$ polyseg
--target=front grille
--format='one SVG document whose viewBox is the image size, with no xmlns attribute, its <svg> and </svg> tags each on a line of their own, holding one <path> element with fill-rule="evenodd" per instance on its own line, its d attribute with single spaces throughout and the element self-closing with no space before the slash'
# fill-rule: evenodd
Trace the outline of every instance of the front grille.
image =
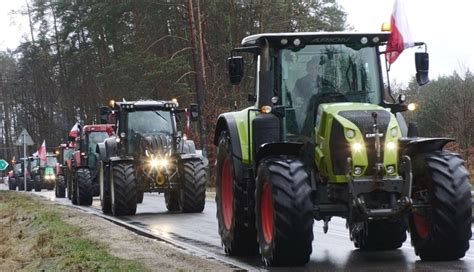
<svg viewBox="0 0 474 272">
<path fill-rule="evenodd" d="M 374 166 L 377 160 L 376 154 L 375 143 L 375 137 L 366 137 L 367 134 L 373 134 L 374 117 L 373 119 L 372 114 L 374 112 L 378 114 L 377 120 L 379 132 L 384 135 L 380 138 L 381 150 L 381 157 L 383 161 L 383 150 L 385 135 L 391 117 L 390 113 L 384 110 L 360 110 L 356 111 L 342 111 L 337 114 L 343 117 L 356 125 L 360 130 L 364 137 L 366 150 L 367 150 L 368 167 L 364 175 L 374 175 L 375 171 Z"/>
</svg>

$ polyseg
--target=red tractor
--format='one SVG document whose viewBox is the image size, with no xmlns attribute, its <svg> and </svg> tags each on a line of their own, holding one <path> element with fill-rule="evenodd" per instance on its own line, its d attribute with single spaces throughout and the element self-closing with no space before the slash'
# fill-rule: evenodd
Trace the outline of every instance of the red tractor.
<svg viewBox="0 0 474 272">
<path fill-rule="evenodd" d="M 91 125 L 79 126 L 78 140 L 76 142 L 76 147 L 73 154 L 72 167 L 71 198 L 73 205 L 91 205 L 93 200 L 93 196 L 98 196 L 100 192 L 97 171 L 97 165 L 98 161 L 96 152 L 95 151 L 97 143 L 101 143 L 107 138 L 113 135 L 113 124 L 101 124 L 99 125 Z"/>
</svg>

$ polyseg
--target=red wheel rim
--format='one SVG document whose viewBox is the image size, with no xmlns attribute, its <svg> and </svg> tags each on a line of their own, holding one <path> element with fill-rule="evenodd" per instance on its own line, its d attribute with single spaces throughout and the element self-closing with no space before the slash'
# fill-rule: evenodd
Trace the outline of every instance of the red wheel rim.
<svg viewBox="0 0 474 272">
<path fill-rule="evenodd" d="M 420 238 L 424 239 L 428 236 L 430 228 L 430 221 L 425 217 L 421 215 L 417 214 L 413 214 L 413 219 L 417 234 L 421 237 Z"/>
<path fill-rule="evenodd" d="M 223 216 L 225 228 L 229 231 L 232 223 L 233 209 L 233 199 L 232 178 L 230 164 L 230 160 L 225 157 L 221 174 L 221 208 Z"/>
<path fill-rule="evenodd" d="M 263 186 L 260 204 L 261 222 L 261 226 L 264 238 L 267 243 L 271 242 L 273 238 L 273 218 L 272 197 L 270 185 L 267 181 Z"/>
</svg>

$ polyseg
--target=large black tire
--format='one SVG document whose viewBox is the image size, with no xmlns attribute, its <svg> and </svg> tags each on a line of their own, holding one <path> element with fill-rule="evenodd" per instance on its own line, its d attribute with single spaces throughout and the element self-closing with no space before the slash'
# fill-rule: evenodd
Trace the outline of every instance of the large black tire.
<svg viewBox="0 0 474 272">
<path fill-rule="evenodd" d="M 110 172 L 111 170 L 109 166 L 102 163 L 101 163 L 99 168 L 102 173 L 102 180 L 100 176 L 99 177 L 100 189 L 100 196 L 102 212 L 105 214 L 112 214 L 111 202 L 110 189 Z M 100 171 L 99 175 L 101 175 Z"/>
<path fill-rule="evenodd" d="M 75 190 L 77 201 L 77 205 L 86 206 L 87 206 L 91 205 L 93 201 L 93 197 L 92 178 L 90 172 L 90 170 L 86 168 L 81 168 L 76 171 L 76 179 L 75 177 L 76 185 Z"/>
<path fill-rule="evenodd" d="M 172 212 L 181 211 L 180 194 L 180 192 L 178 191 L 167 191 L 164 193 L 165 197 L 165 201 L 167 209 L 167 210 Z"/>
<path fill-rule="evenodd" d="M 231 154 L 231 144 L 228 134 L 224 131 L 220 135 L 217 153 L 216 182 L 216 198 L 218 229 L 222 244 L 224 247 L 226 254 L 233 256 L 253 256 L 258 254 L 258 247 L 256 230 L 255 225 L 255 215 L 253 206 L 249 207 L 248 202 L 248 196 L 253 196 L 254 191 L 246 192 L 246 186 L 243 180 L 237 180 L 233 164 L 233 158 Z"/>
<path fill-rule="evenodd" d="M 34 189 L 36 192 L 40 192 L 42 189 L 41 179 L 39 174 L 34 177 Z"/>
<path fill-rule="evenodd" d="M 311 198 L 311 192 L 310 179 L 302 163 L 297 160 L 278 158 L 273 158 L 263 161 L 258 168 L 255 211 L 256 215 L 257 236 L 262 257 L 265 264 L 271 266 L 284 266 L 302 265 L 308 262 L 312 252 L 313 230 L 314 219 L 313 214 L 313 204 Z"/>
<path fill-rule="evenodd" d="M 17 186 L 15 178 L 9 178 L 9 190 L 11 190 L 15 191 Z"/>
<path fill-rule="evenodd" d="M 63 175 L 61 175 L 57 176 L 57 177 L 55 189 L 55 194 L 56 198 L 64 198 L 66 193 L 66 188 L 65 179 Z"/>
<path fill-rule="evenodd" d="M 142 190 L 138 190 L 137 193 L 137 204 L 143 203 L 144 195 L 144 191 Z"/>
<path fill-rule="evenodd" d="M 469 241 L 472 235 L 471 227 L 472 219 L 472 204 L 469 178 L 463 160 L 456 154 L 445 151 L 437 151 L 418 155 L 414 161 L 414 179 L 413 197 L 415 202 L 426 200 L 431 204 L 431 208 L 418 208 L 409 217 L 409 226 L 412 243 L 415 249 L 415 253 L 420 256 L 421 260 L 435 261 L 443 261 L 456 260 L 465 256 L 465 252 L 469 249 Z"/>
<path fill-rule="evenodd" d="M 27 177 L 26 182 L 27 180 L 26 185 L 26 191 L 32 191 L 34 187 L 34 184 L 32 179 Z"/>
<path fill-rule="evenodd" d="M 370 221 L 363 223 L 357 228 L 350 224 L 351 236 L 355 247 L 365 251 L 373 251 L 394 250 L 400 248 L 407 237 L 406 233 L 407 229 L 407 226 L 404 218 L 396 220 L 384 220 Z"/>
<path fill-rule="evenodd" d="M 24 183 L 24 179 L 23 177 L 19 177 L 18 180 L 18 190 L 20 191 L 24 191 L 25 189 Z"/>
<path fill-rule="evenodd" d="M 77 175 L 76 171 L 78 170 L 76 170 L 72 172 L 71 191 L 70 189 L 71 195 L 71 201 L 73 205 L 78 205 L 78 199 L 76 191 L 77 189 Z"/>
<path fill-rule="evenodd" d="M 112 177 L 110 185 L 112 212 L 113 216 L 120 216 L 133 215 L 136 213 L 137 203 L 137 186 L 134 167 L 132 163 L 120 162 L 112 165 Z"/>
<path fill-rule="evenodd" d="M 66 181 L 67 197 L 69 200 L 72 200 L 73 192 L 73 184 L 72 186 L 73 178 L 71 172 L 69 170 L 65 170 L 67 171 L 65 177 Z"/>
<path fill-rule="evenodd" d="M 194 160 L 192 161 L 184 161 L 182 164 L 181 172 L 180 174 L 182 178 L 182 190 L 181 194 L 182 198 L 182 212 L 187 213 L 199 213 L 203 211 L 205 206 L 206 187 L 207 177 L 206 169 L 204 164 L 202 160 Z"/>
</svg>

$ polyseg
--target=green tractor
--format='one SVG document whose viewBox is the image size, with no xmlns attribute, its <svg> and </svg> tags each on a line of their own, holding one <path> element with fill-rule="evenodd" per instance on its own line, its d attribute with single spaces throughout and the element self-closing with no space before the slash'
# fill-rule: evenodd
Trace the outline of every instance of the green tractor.
<svg viewBox="0 0 474 272">
<path fill-rule="evenodd" d="M 40 161 L 39 171 L 40 175 L 39 174 L 39 179 L 35 180 L 35 191 L 37 187 L 40 191 L 42 189 L 53 190 L 55 187 L 57 175 L 56 177 L 55 169 L 58 167 L 58 162 L 56 154 L 55 154 L 48 152 L 46 155 L 46 161 Z"/>
<path fill-rule="evenodd" d="M 239 84 L 244 77 L 244 60 L 240 52 L 248 53 L 253 60 L 248 78 L 254 80 L 250 99 L 254 106 L 239 111 L 220 114 L 217 121 L 214 142 L 217 147 L 216 193 L 218 229 L 226 253 L 233 256 L 260 254 L 266 265 L 301 265 L 308 262 L 312 251 L 314 219 L 324 221 L 324 231 L 328 231 L 328 223 L 333 216 L 345 218 L 351 239 L 356 247 L 362 250 L 393 250 L 399 248 L 406 239 L 408 229 L 416 253 L 423 260 L 455 260 L 463 257 L 468 249 L 471 235 L 471 199 L 469 178 L 462 159 L 456 154 L 442 149 L 453 138 L 422 138 L 417 136 L 415 122 L 407 125 L 401 113 L 407 110 L 404 94 L 394 99 L 390 91 L 385 95 L 381 60 L 390 33 L 281 33 L 252 35 L 243 39 L 241 47 L 233 49 L 228 62 L 231 84 Z M 428 83 L 428 56 L 424 43 L 416 43 L 419 48 L 425 47 L 425 52 L 415 52 L 416 76 L 419 85 Z"/>
<path fill-rule="evenodd" d="M 69 189 L 69 179 L 71 179 L 71 173 L 70 167 L 71 169 L 72 162 L 71 162 L 74 149 L 70 147 L 69 143 L 64 143 L 59 145 L 55 152 L 58 155 L 59 167 L 56 168 L 56 175 L 57 177 L 55 181 L 55 194 L 56 198 L 66 198 L 66 189 L 70 190 Z"/>
<path fill-rule="evenodd" d="M 27 171 L 29 172 L 30 176 L 31 179 L 34 185 L 33 186 L 35 191 L 41 191 L 40 173 L 39 168 L 40 170 L 40 161 L 39 157 L 35 156 L 29 156 L 28 159 Z"/>
<path fill-rule="evenodd" d="M 101 205 L 104 213 L 111 213 L 116 216 L 121 215 L 132 215 L 136 213 L 137 204 L 143 201 L 144 192 L 153 192 L 164 193 L 166 206 L 169 211 L 193 213 L 202 212 L 205 205 L 205 192 L 207 180 L 207 161 L 197 152 L 193 141 L 189 140 L 177 129 L 177 115 L 188 109 L 179 109 L 177 101 L 143 101 L 115 102 L 112 109 L 101 108 L 103 122 L 113 122 L 109 119 L 115 119 L 116 131 L 115 135 L 98 144 L 96 151 L 99 155 L 99 172 Z M 192 105 L 190 111 L 191 115 L 197 118 L 197 105 Z"/>
</svg>

